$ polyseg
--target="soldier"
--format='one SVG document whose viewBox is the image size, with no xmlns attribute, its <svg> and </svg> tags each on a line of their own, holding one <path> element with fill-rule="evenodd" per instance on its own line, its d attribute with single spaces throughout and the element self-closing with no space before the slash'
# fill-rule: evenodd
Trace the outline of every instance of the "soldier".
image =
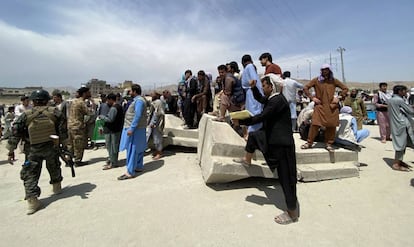
<svg viewBox="0 0 414 247">
<path fill-rule="evenodd" d="M 41 192 L 38 183 L 41 172 L 42 164 L 43 160 L 46 160 L 46 166 L 50 176 L 50 183 L 53 187 L 52 191 L 55 195 L 61 192 L 61 184 L 62 178 L 58 150 L 51 138 L 50 135 L 58 135 L 62 140 L 66 138 L 66 118 L 59 110 L 54 107 L 46 106 L 51 97 L 48 92 L 44 90 L 35 90 L 30 97 L 34 105 L 33 109 L 27 110 L 14 122 L 12 129 L 12 133 L 7 145 L 9 162 L 12 162 L 17 145 L 22 138 L 29 146 L 26 160 L 21 171 L 21 179 L 23 180 L 25 189 L 25 198 L 28 202 L 28 209 L 27 214 L 29 215 L 34 213 L 41 208 L 41 204 L 38 198 Z"/>
<path fill-rule="evenodd" d="M 75 166 L 79 166 L 86 165 L 88 162 L 82 162 L 85 146 L 87 140 L 86 133 L 86 125 L 85 116 L 89 116 L 91 114 L 87 107 L 85 103 L 85 99 L 89 99 L 91 96 L 89 89 L 90 88 L 82 87 L 76 92 L 80 95 L 72 103 L 70 108 L 70 112 L 68 120 L 69 138 L 68 147 L 70 151 L 74 153 Z"/>
</svg>

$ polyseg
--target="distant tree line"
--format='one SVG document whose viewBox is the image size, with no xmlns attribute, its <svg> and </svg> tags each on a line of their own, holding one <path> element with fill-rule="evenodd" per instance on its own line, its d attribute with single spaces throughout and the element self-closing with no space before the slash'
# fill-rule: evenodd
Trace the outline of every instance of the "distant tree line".
<svg viewBox="0 0 414 247">
<path fill-rule="evenodd" d="M 63 96 L 70 96 L 71 94 L 70 92 L 63 90 L 54 89 L 52 92 L 52 95 L 55 95 L 59 93 Z"/>
</svg>

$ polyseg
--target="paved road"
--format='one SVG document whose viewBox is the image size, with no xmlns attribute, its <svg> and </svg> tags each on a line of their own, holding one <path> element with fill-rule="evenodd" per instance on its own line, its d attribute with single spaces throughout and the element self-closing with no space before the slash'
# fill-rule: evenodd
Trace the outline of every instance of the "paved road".
<svg viewBox="0 0 414 247">
<path fill-rule="evenodd" d="M 19 161 L 13 166 L 6 163 L 5 143 L 0 143 L 0 246 L 210 246 L 399 246 L 412 246 L 414 241 L 413 227 L 414 223 L 414 172 L 404 173 L 391 170 L 388 164 L 394 155 L 391 143 L 381 144 L 378 138 L 378 126 L 368 126 L 373 136 L 364 142 L 366 146 L 360 154 L 361 167 L 360 177 L 311 183 L 298 183 L 298 194 L 301 206 L 301 217 L 299 223 L 283 226 L 273 223 L 273 217 L 285 208 L 280 187 L 272 180 L 254 178 L 228 184 L 205 185 L 194 153 L 171 149 L 166 152 L 166 157 L 159 161 L 151 161 L 149 156 L 145 157 L 146 172 L 132 180 L 117 181 L 116 177 L 124 172 L 124 167 L 105 171 L 101 170 L 107 152 L 103 149 L 86 151 L 85 157 L 93 164 L 76 169 L 77 178 L 71 178 L 69 169 L 64 167 L 63 195 L 51 196 L 47 173 L 44 169 L 39 183 L 42 189 L 41 200 L 45 207 L 33 215 L 25 216 L 26 202 L 22 199 L 24 194 L 22 182 L 18 179 L 22 155 L 18 155 Z M 414 161 L 414 152 L 408 149 L 405 162 Z M 121 153 L 121 159 L 125 159 L 125 153 Z"/>
</svg>

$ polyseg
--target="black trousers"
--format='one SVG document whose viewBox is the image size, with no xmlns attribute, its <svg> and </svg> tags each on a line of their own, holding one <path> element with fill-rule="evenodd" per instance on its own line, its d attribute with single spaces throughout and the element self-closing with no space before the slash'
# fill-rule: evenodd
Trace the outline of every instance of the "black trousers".
<svg viewBox="0 0 414 247">
<path fill-rule="evenodd" d="M 184 102 L 184 108 L 183 115 L 186 125 L 191 128 L 194 127 L 194 119 L 196 108 L 196 104 L 192 102 L 191 101 L 191 97 L 187 97 Z"/>
<path fill-rule="evenodd" d="M 249 137 L 245 149 L 247 152 L 252 153 L 256 150 L 261 150 L 265 158 L 267 164 L 273 173 L 277 169 L 278 178 L 284 194 L 287 207 L 290 210 L 295 210 L 297 206 L 297 192 L 296 188 L 297 178 L 297 171 L 296 160 L 295 145 L 285 146 L 276 145 L 272 145 L 266 144 L 266 138 L 263 130 L 253 132 L 249 133 Z"/>
</svg>

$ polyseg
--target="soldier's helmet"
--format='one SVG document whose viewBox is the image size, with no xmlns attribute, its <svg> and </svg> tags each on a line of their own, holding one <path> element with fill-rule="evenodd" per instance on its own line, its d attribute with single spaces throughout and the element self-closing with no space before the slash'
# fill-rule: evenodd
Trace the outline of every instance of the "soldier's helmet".
<svg viewBox="0 0 414 247">
<path fill-rule="evenodd" d="M 48 91 L 42 89 L 38 89 L 40 90 L 33 91 L 30 97 L 31 100 L 36 101 L 47 101 L 51 99 L 49 94 Z"/>
</svg>

